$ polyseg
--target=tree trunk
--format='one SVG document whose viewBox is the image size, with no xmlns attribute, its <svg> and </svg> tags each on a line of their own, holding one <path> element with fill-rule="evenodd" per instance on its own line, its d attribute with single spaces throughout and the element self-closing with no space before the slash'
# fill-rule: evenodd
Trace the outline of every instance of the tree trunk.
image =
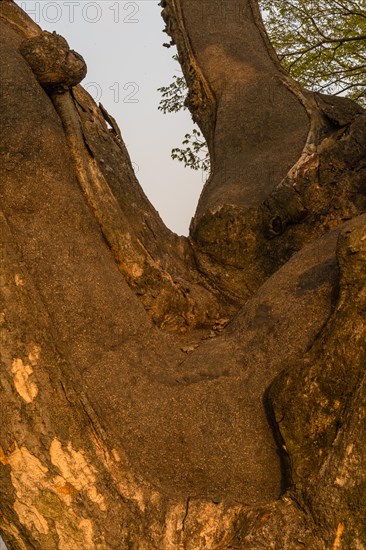
<svg viewBox="0 0 366 550">
<path fill-rule="evenodd" d="M 349 100 L 306 92 L 282 70 L 266 35 L 255 0 L 218 1 L 162 0 L 163 16 L 189 85 L 188 105 L 208 141 L 212 167 L 187 238 L 178 237 L 165 226 L 137 183 L 118 125 L 102 106 L 97 106 L 79 84 L 86 72 L 85 62 L 60 36 L 43 31 L 10 0 L 0 0 L 1 126 L 1 337 L 0 530 L 9 550 L 206 549 L 366 549 L 365 513 L 366 487 L 366 328 L 365 319 L 366 257 L 366 113 Z"/>
</svg>

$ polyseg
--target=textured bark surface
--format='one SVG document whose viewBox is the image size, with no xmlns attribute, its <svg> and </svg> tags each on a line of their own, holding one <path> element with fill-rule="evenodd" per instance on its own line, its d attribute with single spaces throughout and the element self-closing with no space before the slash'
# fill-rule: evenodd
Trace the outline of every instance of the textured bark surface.
<svg viewBox="0 0 366 550">
<path fill-rule="evenodd" d="M 190 90 L 188 104 L 209 143 L 213 171 L 200 199 L 189 238 L 179 237 L 167 229 L 139 186 L 117 124 L 102 105 L 97 106 L 79 83 L 86 71 L 85 61 L 61 37 L 41 30 L 10 0 L 0 0 L 0 112 L 1 116 L 0 263 L 0 530 L 9 550 L 206 549 L 366 549 L 366 406 L 365 399 L 366 333 L 366 113 L 353 102 L 303 91 L 281 68 L 264 31 L 255 0 L 221 2 L 162 0 L 167 31 L 176 43 Z"/>
<path fill-rule="evenodd" d="M 192 244 L 199 269 L 228 297 L 241 304 L 295 252 L 305 244 L 365 209 L 365 178 L 358 172 L 364 151 L 365 118 L 361 107 L 345 99 L 320 96 L 303 90 L 283 71 L 267 38 L 255 0 L 220 2 L 162 0 L 163 16 L 167 23 L 167 31 L 177 46 L 183 70 L 190 87 L 188 103 L 208 142 L 212 165 L 211 175 L 203 190 L 191 228 Z"/>
</svg>

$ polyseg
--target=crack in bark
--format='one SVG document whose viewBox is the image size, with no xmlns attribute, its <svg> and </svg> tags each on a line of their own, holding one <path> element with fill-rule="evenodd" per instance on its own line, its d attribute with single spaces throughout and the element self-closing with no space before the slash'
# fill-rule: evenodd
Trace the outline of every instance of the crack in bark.
<svg viewBox="0 0 366 550">
<path fill-rule="evenodd" d="M 185 524 L 187 520 L 189 512 L 189 509 L 191 498 L 192 497 L 188 496 L 186 503 L 185 513 L 183 518 L 182 521 L 182 525 L 181 529 L 183 533 L 185 529 Z"/>
</svg>

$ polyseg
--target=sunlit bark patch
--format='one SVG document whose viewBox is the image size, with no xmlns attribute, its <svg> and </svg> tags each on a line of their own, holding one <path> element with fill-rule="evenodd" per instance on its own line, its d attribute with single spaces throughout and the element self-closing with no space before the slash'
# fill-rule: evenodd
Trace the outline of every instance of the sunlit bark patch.
<svg viewBox="0 0 366 550">
<path fill-rule="evenodd" d="M 229 542 L 233 534 L 233 527 L 240 510 L 240 506 L 234 506 L 227 508 L 223 503 L 202 502 L 197 499 L 188 497 L 187 502 L 176 504 L 170 508 L 166 518 L 164 544 L 164 550 L 172 550 L 178 548 L 183 544 L 187 550 L 195 550 L 198 548 L 213 549 L 229 547 Z"/>
<path fill-rule="evenodd" d="M 78 491 L 85 491 L 89 499 L 98 505 L 102 511 L 106 511 L 106 505 L 103 496 L 97 490 L 95 485 L 96 481 L 95 471 L 87 462 L 82 452 L 73 450 L 71 442 L 68 443 L 67 448 L 64 450 L 60 441 L 55 437 L 50 448 L 51 461 L 60 471 L 62 476 L 67 483 L 72 485 Z"/>
<path fill-rule="evenodd" d="M 336 540 L 335 538 L 334 544 L 332 550 L 341 550 L 342 546 L 341 545 L 341 541 L 344 529 L 344 527 L 343 523 L 340 522 L 337 529 Z"/>
<path fill-rule="evenodd" d="M 33 369 L 31 365 L 23 362 L 21 358 L 15 358 L 12 363 L 12 371 L 14 378 L 14 384 L 16 389 L 19 394 L 23 399 L 28 404 L 34 401 L 38 394 L 38 389 L 36 384 L 30 378 L 33 373 Z"/>
<path fill-rule="evenodd" d="M 17 500 L 14 504 L 14 509 L 17 514 L 19 518 L 22 522 L 30 531 L 37 530 L 39 534 L 44 535 L 48 535 L 49 529 L 47 521 L 37 509 L 36 507 L 28 503 L 23 503 Z"/>
<path fill-rule="evenodd" d="M 48 524 L 46 519 L 36 507 L 37 500 L 40 493 L 45 487 L 48 468 L 43 465 L 38 458 L 31 454 L 25 446 L 17 449 L 8 456 L 8 462 L 11 468 L 11 476 L 12 482 L 16 496 L 16 500 L 14 504 L 14 508 L 18 516 L 21 523 L 32 532 L 45 535 L 49 532 Z"/>
<path fill-rule="evenodd" d="M 79 548 L 83 550 L 103 550 L 103 543 L 99 544 L 95 544 L 92 522 L 87 519 L 81 519 L 74 525 L 69 525 L 74 527 L 72 536 L 71 533 L 68 529 L 65 530 L 63 526 L 59 525 L 56 528 L 59 539 L 58 544 L 58 550 L 69 550 L 72 548 Z M 76 515 L 72 518 L 76 520 Z"/>
<path fill-rule="evenodd" d="M 2 448 L 1 446 L 0 449 L 0 463 L 4 465 L 7 465 L 8 463 L 8 461 L 3 449 Z"/>
<path fill-rule="evenodd" d="M 29 360 L 34 367 L 38 362 L 40 357 L 41 352 L 41 348 L 39 345 L 35 344 L 34 344 L 31 349 L 28 356 Z"/>
<path fill-rule="evenodd" d="M 20 287 L 18 286 L 23 286 L 24 284 L 24 282 L 22 278 L 19 274 L 15 274 L 14 278 L 16 285 L 16 286 Z"/>
<path fill-rule="evenodd" d="M 93 528 L 91 520 L 87 518 L 81 518 L 72 509 L 73 495 L 80 491 L 85 491 L 89 499 L 98 505 L 101 510 L 106 510 L 104 499 L 97 491 L 95 487 L 95 473 L 87 463 L 81 452 L 74 451 L 70 442 L 65 452 L 62 448 L 61 444 L 56 437 L 51 446 L 52 463 L 61 471 L 62 476 L 51 477 L 51 472 L 44 464 L 25 447 L 18 448 L 6 457 L 2 452 L 3 459 L 11 467 L 11 477 L 16 499 L 14 503 L 14 509 L 18 516 L 21 524 L 30 531 L 36 540 L 43 540 L 42 537 L 50 535 L 54 525 L 59 539 L 57 547 L 61 550 L 68 550 L 72 548 L 79 548 L 83 550 L 92 550 L 104 548 L 103 544 L 95 546 Z M 66 529 L 64 523 L 65 516 L 68 520 Z"/>
</svg>

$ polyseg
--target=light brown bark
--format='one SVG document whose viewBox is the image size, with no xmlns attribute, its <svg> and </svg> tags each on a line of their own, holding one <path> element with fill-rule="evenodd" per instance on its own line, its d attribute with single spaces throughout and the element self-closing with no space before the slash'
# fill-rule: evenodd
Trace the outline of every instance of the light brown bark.
<svg viewBox="0 0 366 550">
<path fill-rule="evenodd" d="M 1 205 L 0 400 L 0 532 L 10 549 L 176 549 L 366 548 L 364 521 L 366 443 L 364 438 L 365 294 L 365 193 L 366 115 L 355 103 L 302 91 L 282 70 L 266 37 L 255 0 L 222 2 L 162 1 L 167 29 L 177 46 L 190 91 L 188 102 L 209 143 L 213 168 L 187 239 L 179 238 L 166 228 L 138 185 L 117 124 L 102 106 L 97 106 L 77 82 L 84 73 L 83 61 L 58 37 L 41 31 L 11 0 L 0 0 L 1 91 Z"/>
</svg>

